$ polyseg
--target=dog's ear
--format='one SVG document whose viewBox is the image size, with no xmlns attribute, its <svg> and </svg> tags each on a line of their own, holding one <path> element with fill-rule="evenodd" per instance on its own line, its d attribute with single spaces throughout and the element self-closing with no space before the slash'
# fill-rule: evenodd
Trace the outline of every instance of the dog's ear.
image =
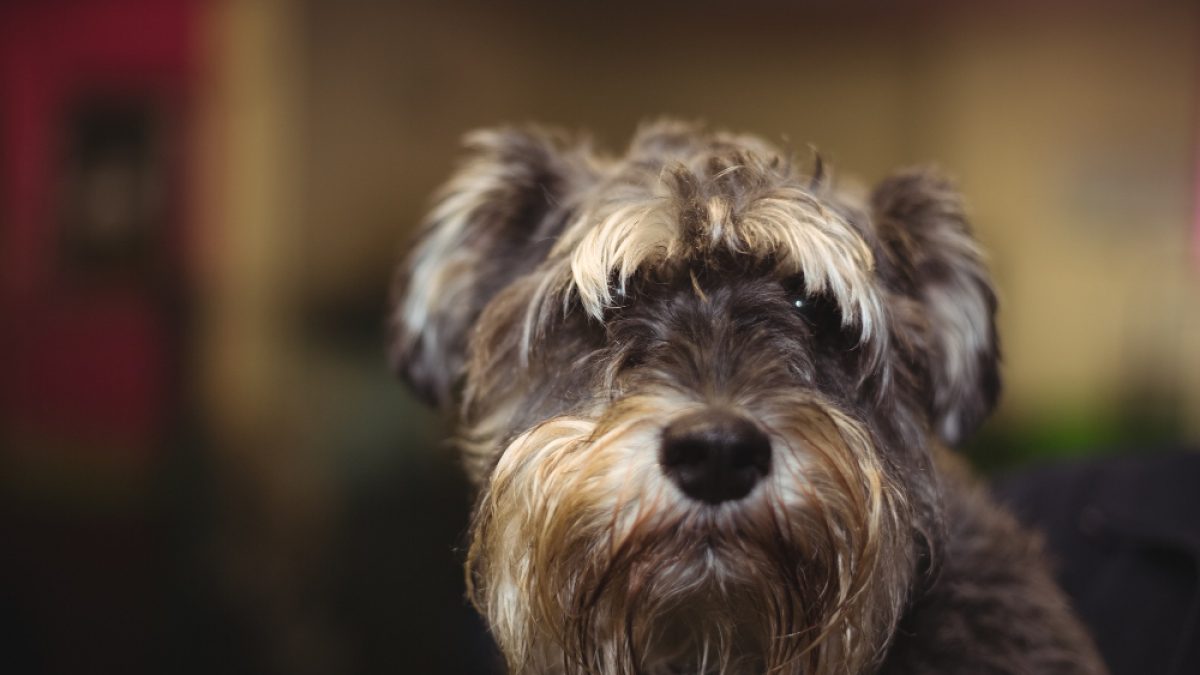
<svg viewBox="0 0 1200 675">
<path fill-rule="evenodd" d="M 921 168 L 902 171 L 882 181 L 871 197 L 872 216 L 887 259 L 894 291 L 906 297 L 895 317 L 900 336 L 927 370 L 927 401 L 935 431 L 946 444 L 954 447 L 976 430 L 993 408 L 1000 390 L 999 353 L 994 322 L 996 299 L 980 249 L 965 217 L 961 197 L 953 184 L 932 169 Z"/>
<path fill-rule="evenodd" d="M 400 268 L 393 287 L 390 357 L 393 367 L 428 402 L 443 408 L 453 404 L 465 363 L 469 332 L 488 301 L 512 280 L 530 271 L 545 257 L 572 211 L 576 197 L 596 178 L 596 164 L 585 142 L 572 142 L 560 134 L 539 129 L 504 129 L 476 131 L 465 138 L 468 157 L 440 192 L 405 263 Z"/>
</svg>

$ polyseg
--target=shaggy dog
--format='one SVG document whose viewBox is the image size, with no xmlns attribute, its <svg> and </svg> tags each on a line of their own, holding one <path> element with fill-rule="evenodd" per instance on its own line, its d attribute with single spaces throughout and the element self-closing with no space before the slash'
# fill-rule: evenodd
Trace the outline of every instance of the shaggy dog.
<svg viewBox="0 0 1200 675">
<path fill-rule="evenodd" d="M 443 190 L 397 283 L 392 356 L 396 367 L 425 398 L 456 416 L 463 463 L 479 491 L 466 563 L 470 598 L 485 617 L 512 673 L 1102 673 L 1094 648 L 1052 580 L 1037 541 L 990 501 L 951 452 L 991 411 L 999 390 L 994 291 L 954 186 L 928 170 L 905 170 L 883 181 L 863 203 L 835 193 L 818 162 L 806 174 L 766 141 L 675 123 L 658 123 L 641 128 L 623 158 L 598 154 L 585 142 L 536 128 L 483 131 L 469 136 L 470 157 Z"/>
</svg>

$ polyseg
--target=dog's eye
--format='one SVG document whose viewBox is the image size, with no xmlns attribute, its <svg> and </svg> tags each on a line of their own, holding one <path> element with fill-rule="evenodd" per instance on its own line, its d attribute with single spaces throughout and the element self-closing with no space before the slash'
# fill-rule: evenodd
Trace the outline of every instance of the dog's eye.
<svg viewBox="0 0 1200 675">
<path fill-rule="evenodd" d="M 788 301 L 796 311 L 802 314 L 811 311 L 813 303 L 813 299 L 808 295 L 803 276 L 798 275 L 782 280 L 781 285 Z"/>
<path fill-rule="evenodd" d="M 786 280 L 783 284 L 789 302 L 795 310 L 810 326 L 835 330 L 840 329 L 841 323 L 841 315 L 836 302 L 824 293 L 811 294 L 806 291 L 802 276 Z"/>
<path fill-rule="evenodd" d="M 831 314 L 828 299 L 823 296 L 800 295 L 792 297 L 792 305 L 802 318 L 811 325 L 816 326 L 824 324 Z"/>
</svg>

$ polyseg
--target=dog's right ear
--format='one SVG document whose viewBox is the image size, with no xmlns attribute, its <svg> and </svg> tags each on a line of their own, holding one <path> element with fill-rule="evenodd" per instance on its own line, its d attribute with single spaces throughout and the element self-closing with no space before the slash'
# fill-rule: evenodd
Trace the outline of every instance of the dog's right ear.
<svg viewBox="0 0 1200 675">
<path fill-rule="evenodd" d="M 464 368 L 469 332 L 487 302 L 513 279 L 532 270 L 545 256 L 574 209 L 575 198 L 597 178 L 596 162 L 586 142 L 570 142 L 563 135 L 535 128 L 523 129 L 506 128 L 473 132 L 464 141 L 470 155 L 441 191 L 394 283 L 389 353 L 392 366 L 427 402 L 446 409 L 454 403 Z"/>
<path fill-rule="evenodd" d="M 903 170 L 884 180 L 872 193 L 873 218 L 894 264 L 898 292 L 908 297 L 907 310 L 897 315 L 897 322 L 905 333 L 905 342 L 919 348 L 928 375 L 927 396 L 932 425 L 943 442 L 952 447 L 957 446 L 977 428 L 994 407 L 1000 390 L 999 351 L 995 326 L 996 299 L 982 254 L 966 219 L 961 197 L 953 183 L 930 168 Z"/>
</svg>

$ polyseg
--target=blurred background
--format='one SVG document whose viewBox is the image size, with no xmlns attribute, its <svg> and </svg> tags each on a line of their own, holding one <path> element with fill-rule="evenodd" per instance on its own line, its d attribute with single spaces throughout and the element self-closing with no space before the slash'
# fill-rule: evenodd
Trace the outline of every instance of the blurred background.
<svg viewBox="0 0 1200 675">
<path fill-rule="evenodd" d="M 490 670 L 491 647 L 462 596 L 461 543 L 471 500 L 437 420 L 394 381 L 383 359 L 389 276 L 434 189 L 452 171 L 463 132 L 481 126 L 532 120 L 592 132 L 601 145 L 620 150 L 640 119 L 679 116 L 822 151 L 844 183 L 870 185 L 898 166 L 934 161 L 960 179 L 999 286 L 1006 384 L 1002 406 L 969 451 L 989 472 L 1105 452 L 1143 453 L 1200 439 L 1200 214 L 1196 200 L 1200 86 L 1200 3 L 851 1 L 370 2 L 365 0 L 11 0 L 0 4 L 0 647 L 8 673 L 478 673 Z"/>
</svg>

